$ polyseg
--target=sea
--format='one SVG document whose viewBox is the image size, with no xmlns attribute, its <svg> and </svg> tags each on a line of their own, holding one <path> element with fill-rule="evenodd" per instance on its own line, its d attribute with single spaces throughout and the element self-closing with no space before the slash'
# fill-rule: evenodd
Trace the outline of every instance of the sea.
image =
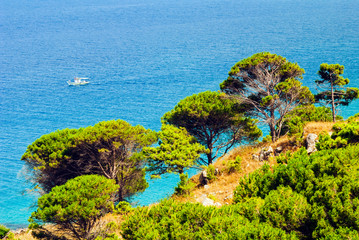
<svg viewBox="0 0 359 240">
<path fill-rule="evenodd" d="M 306 71 L 302 83 L 316 92 L 314 80 L 318 79 L 317 72 L 321 63 L 338 63 L 345 66 L 344 77 L 349 78 L 351 87 L 359 87 L 359 0 L 353 0 L 135 0 L 0 0 L 0 223 L 12 229 L 26 227 L 29 216 L 35 209 L 37 195 L 30 191 L 20 158 L 30 144 L 43 135 L 60 129 L 85 127 L 105 120 L 122 119 L 134 125 L 140 125 L 158 131 L 161 126 L 160 120 L 164 113 L 170 110 L 183 98 L 206 90 L 217 91 L 221 82 L 227 78 L 229 70 L 235 63 L 256 53 L 264 51 L 279 54 L 292 62 L 296 62 Z M 139 205 L 148 205 L 171 195 L 179 179 L 177 175 L 167 175 L 158 180 L 149 180 L 150 188 L 132 199 L 133 203 Z M 346 118 L 359 112 L 359 100 L 342 109 L 340 114 Z M 89 77 L 90 84 L 83 86 L 68 86 L 67 82 L 75 77 Z M 268 132 L 264 125 L 263 131 Z"/>
</svg>

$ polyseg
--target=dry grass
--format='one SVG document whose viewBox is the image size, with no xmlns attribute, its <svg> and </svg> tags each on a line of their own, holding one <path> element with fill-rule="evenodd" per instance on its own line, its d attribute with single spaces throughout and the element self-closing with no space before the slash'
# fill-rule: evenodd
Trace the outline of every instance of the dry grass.
<svg viewBox="0 0 359 240">
<path fill-rule="evenodd" d="M 243 146 L 235 149 L 228 154 L 217 160 L 214 164 L 215 168 L 219 169 L 220 174 L 215 181 L 208 184 L 207 187 L 200 186 L 198 179 L 199 179 L 199 174 L 192 177 L 192 181 L 196 183 L 197 187 L 192 191 L 190 195 L 186 196 L 173 196 L 174 199 L 183 202 L 195 202 L 202 201 L 206 197 L 211 196 L 211 198 L 223 205 L 232 203 L 233 193 L 234 190 L 238 184 L 239 179 L 261 167 L 264 163 L 253 159 L 252 154 L 258 154 L 262 145 L 256 146 Z M 230 160 L 234 160 L 238 156 L 242 159 L 241 168 L 241 172 L 226 173 L 226 163 Z"/>
<path fill-rule="evenodd" d="M 209 196 L 217 202 L 224 204 L 231 204 L 232 202 L 233 192 L 237 186 L 239 179 L 260 168 L 264 163 L 257 160 L 253 159 L 253 154 L 259 154 L 261 148 L 271 146 L 274 150 L 281 145 L 283 152 L 290 151 L 296 151 L 300 146 L 294 144 L 292 139 L 287 136 L 283 136 L 274 143 L 262 143 L 250 146 L 244 146 L 234 149 L 228 154 L 217 160 L 214 164 L 215 168 L 218 168 L 221 173 L 216 180 L 208 184 L 208 187 L 199 186 L 199 174 L 193 176 L 191 180 L 197 184 L 197 187 L 187 196 L 173 196 L 173 198 L 181 202 L 198 202 L 203 200 L 205 196 Z M 310 132 L 318 135 L 322 132 L 330 132 L 334 123 L 330 122 L 309 122 L 304 129 L 304 139 Z M 238 156 L 242 159 L 241 172 L 236 172 L 229 174 L 226 173 L 226 162 L 234 159 Z M 268 162 L 271 166 L 276 164 L 275 158 L 271 158 Z"/>
<path fill-rule="evenodd" d="M 114 233 L 118 236 L 121 236 L 120 230 L 119 226 L 120 226 L 122 220 L 120 215 L 115 215 L 110 213 L 106 215 L 99 221 L 99 223 L 93 230 L 93 232 L 100 233 L 98 232 L 104 231 L 107 233 L 112 232 L 110 233 Z M 56 239 L 61 237 L 64 236 L 69 240 L 76 240 L 71 235 L 61 230 L 59 230 L 59 228 L 54 225 L 50 224 L 44 226 L 42 231 L 48 236 L 40 239 L 49 240 Z M 25 229 L 27 230 L 18 230 L 14 232 L 15 234 L 15 239 L 26 240 L 38 240 L 39 238 L 34 237 L 31 230 Z M 114 227 L 109 227 L 108 223 L 114 223 Z M 39 230 L 35 230 L 33 231 L 37 231 Z"/>
<path fill-rule="evenodd" d="M 318 135 L 322 132 L 331 132 L 332 128 L 335 123 L 331 122 L 310 122 L 305 126 L 304 131 L 304 137 L 306 137 L 309 133 L 313 133 Z"/>
</svg>

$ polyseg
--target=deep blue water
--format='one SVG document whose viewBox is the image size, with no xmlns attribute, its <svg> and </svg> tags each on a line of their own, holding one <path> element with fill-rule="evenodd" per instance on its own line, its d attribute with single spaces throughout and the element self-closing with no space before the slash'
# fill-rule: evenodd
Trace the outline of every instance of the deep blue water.
<svg viewBox="0 0 359 240">
<path fill-rule="evenodd" d="M 313 90 L 317 72 L 322 62 L 339 63 L 345 66 L 344 76 L 351 80 L 350 86 L 359 87 L 359 0 L 259 0 L 253 1 L 235 0 L 137 0 L 66 0 L 60 1 L 48 0 L 16 1 L 0 0 L 0 218 L 0 223 L 12 228 L 26 226 L 28 217 L 34 209 L 29 208 L 37 199 L 30 194 L 22 194 L 26 186 L 20 173 L 23 165 L 20 159 L 27 146 L 42 135 L 59 129 L 85 127 L 104 120 L 123 119 L 134 125 L 140 124 L 154 130 L 160 130 L 160 117 L 174 107 L 177 102 L 187 96 L 206 90 L 219 90 L 219 83 L 226 78 L 230 67 L 240 60 L 258 52 L 267 51 L 281 55 L 298 64 L 307 71 L 302 82 Z M 179 178 L 171 176 L 161 181 L 151 182 L 151 187 L 135 199 L 140 204 L 148 204 L 171 194 Z M 76 76 L 89 77 L 91 84 L 80 87 L 68 87 L 66 81 Z M 345 118 L 359 111 L 359 100 L 341 112 Z"/>
</svg>

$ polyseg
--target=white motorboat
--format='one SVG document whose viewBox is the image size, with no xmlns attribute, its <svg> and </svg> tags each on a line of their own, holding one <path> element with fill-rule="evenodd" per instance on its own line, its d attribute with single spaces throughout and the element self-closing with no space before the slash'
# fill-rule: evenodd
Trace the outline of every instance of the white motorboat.
<svg viewBox="0 0 359 240">
<path fill-rule="evenodd" d="M 89 81 L 85 81 L 89 78 L 83 78 L 75 77 L 73 82 L 70 81 L 70 80 L 66 82 L 71 86 L 80 85 L 85 85 L 89 83 Z"/>
</svg>

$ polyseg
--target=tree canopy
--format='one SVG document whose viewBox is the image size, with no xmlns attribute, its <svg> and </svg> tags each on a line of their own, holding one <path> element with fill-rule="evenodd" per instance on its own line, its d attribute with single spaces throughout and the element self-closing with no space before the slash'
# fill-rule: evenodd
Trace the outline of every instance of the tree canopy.
<svg viewBox="0 0 359 240">
<path fill-rule="evenodd" d="M 336 116 L 338 112 L 337 108 L 341 105 L 346 106 L 354 100 L 359 98 L 359 89 L 355 88 L 343 87 L 349 83 L 349 79 L 343 77 L 342 75 L 344 71 L 344 66 L 339 64 L 330 64 L 324 63 L 320 65 L 318 73 L 321 79 L 315 81 L 320 88 L 325 90 L 315 95 L 316 101 L 325 103 L 331 106 L 332 110 L 332 119 L 334 123 L 336 120 Z"/>
<path fill-rule="evenodd" d="M 190 96 L 180 101 L 171 111 L 166 113 L 162 118 L 164 123 L 174 125 L 178 127 L 183 127 L 192 135 L 196 138 L 198 142 L 205 146 L 209 151 L 206 153 L 207 159 L 201 162 L 207 165 L 211 164 L 218 155 L 221 149 L 225 153 L 236 144 L 244 142 L 249 142 L 258 139 L 261 135 L 261 130 L 255 125 L 256 121 L 244 116 L 240 112 L 239 105 L 237 101 L 227 98 L 222 93 L 206 91 L 201 93 Z"/>
<path fill-rule="evenodd" d="M 46 193 L 50 191 L 55 186 L 64 184 L 68 180 L 81 175 L 92 174 L 102 175 L 110 179 L 115 179 L 119 186 L 118 199 L 121 200 L 139 191 L 143 191 L 148 185 L 145 179 L 145 166 L 143 154 L 141 152 L 143 147 L 151 145 L 156 139 L 155 133 L 140 126 L 132 126 L 128 123 L 122 120 L 114 120 L 101 122 L 93 126 L 77 129 L 68 129 L 60 130 L 44 135 L 38 139 L 28 147 L 22 158 L 26 163 L 27 167 L 31 170 L 31 180 L 41 188 Z"/>
<path fill-rule="evenodd" d="M 113 210 L 113 196 L 119 186 L 116 185 L 114 180 L 108 179 L 102 176 L 94 175 L 83 175 L 70 180 L 63 185 L 54 187 L 49 193 L 44 195 L 38 199 L 38 207 L 36 211 L 32 213 L 30 221 L 38 221 L 46 223 L 53 223 L 58 225 L 61 229 L 72 232 L 73 236 L 78 239 L 89 239 L 91 231 L 99 219 L 107 213 Z"/>
<path fill-rule="evenodd" d="M 149 160 L 149 170 L 157 174 L 162 174 L 168 172 L 177 172 L 181 174 L 187 169 L 196 165 L 196 161 L 200 158 L 200 154 L 205 153 L 206 151 L 205 147 L 197 142 L 195 138 L 189 134 L 185 128 L 178 128 L 172 125 L 164 124 L 158 134 L 159 142 L 158 146 L 146 147 L 142 150 Z"/>
<path fill-rule="evenodd" d="M 302 104 L 306 104 L 314 102 L 314 97 L 308 88 L 303 86 L 299 79 L 302 79 L 302 75 L 304 71 L 298 64 L 287 61 L 284 57 L 266 52 L 261 52 L 240 61 L 233 66 L 229 73 L 229 77 L 223 82 L 220 85 L 221 90 L 228 94 L 236 97 L 240 99 L 247 114 L 260 119 L 269 126 L 273 142 L 280 136 L 281 131 L 285 115 L 297 106 Z"/>
</svg>

